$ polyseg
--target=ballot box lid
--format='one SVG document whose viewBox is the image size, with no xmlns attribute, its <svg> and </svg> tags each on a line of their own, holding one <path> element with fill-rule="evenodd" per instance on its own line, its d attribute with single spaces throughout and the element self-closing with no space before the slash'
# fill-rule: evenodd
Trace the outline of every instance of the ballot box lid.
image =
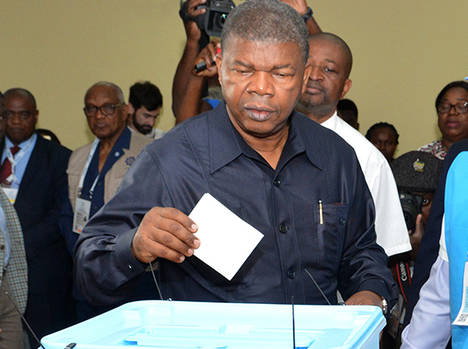
<svg viewBox="0 0 468 349">
<path fill-rule="evenodd" d="M 371 306 L 328 306 L 294 305 L 294 316 L 295 330 L 293 335 L 292 306 L 285 304 L 218 303 L 206 302 L 156 301 L 139 301 L 125 304 L 96 317 L 44 337 L 41 342 L 46 349 L 65 349 L 70 343 L 75 343 L 74 349 L 113 349 L 126 348 L 185 349 L 280 348 L 293 348 L 293 336 L 295 348 L 327 349 L 336 348 L 351 348 L 378 349 L 379 333 L 386 324 L 380 308 Z"/>
</svg>

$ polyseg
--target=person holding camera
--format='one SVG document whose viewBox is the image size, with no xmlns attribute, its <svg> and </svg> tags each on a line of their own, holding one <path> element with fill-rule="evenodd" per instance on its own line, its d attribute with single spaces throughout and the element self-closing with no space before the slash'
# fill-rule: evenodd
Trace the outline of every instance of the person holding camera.
<svg viewBox="0 0 468 349">
<path fill-rule="evenodd" d="M 392 322 L 388 332 L 393 339 L 386 338 L 386 340 L 395 343 L 393 347 L 399 347 L 400 335 L 403 328 L 403 323 L 406 307 L 409 288 L 412 282 L 412 278 L 414 269 L 414 262 L 422 238 L 424 234 L 424 229 L 428 221 L 432 204 L 432 200 L 436 189 L 442 168 L 442 161 L 431 154 L 419 151 L 411 151 L 400 156 L 392 162 L 392 168 L 399 192 L 401 205 L 410 237 L 412 251 L 409 253 L 397 255 L 392 258 L 390 264 L 394 278 L 397 283 L 400 292 L 398 305 L 392 311 Z"/>
<path fill-rule="evenodd" d="M 225 13 L 218 13 L 218 22 L 210 24 L 206 19 L 212 5 L 216 1 L 218 6 L 225 9 L 226 14 L 234 5 L 231 0 L 187 0 L 181 4 L 179 15 L 183 21 L 187 39 L 183 54 L 180 60 L 174 77 L 172 89 L 172 108 L 177 124 L 205 111 L 214 109 L 222 98 L 220 87 L 217 79 L 218 71 L 215 63 L 216 57 L 220 52 L 219 40 L 209 36 L 218 36 L 224 22 L 221 18 Z M 279 0 L 294 9 L 301 15 L 310 34 L 319 33 L 321 29 L 313 16 L 313 10 L 307 6 L 306 0 Z"/>
</svg>

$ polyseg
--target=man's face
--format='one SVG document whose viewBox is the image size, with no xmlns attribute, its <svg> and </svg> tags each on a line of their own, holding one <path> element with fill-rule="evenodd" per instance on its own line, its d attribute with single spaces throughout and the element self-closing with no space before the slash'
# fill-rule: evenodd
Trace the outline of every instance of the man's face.
<svg viewBox="0 0 468 349">
<path fill-rule="evenodd" d="M 351 81 L 347 77 L 347 65 L 345 53 L 341 47 L 335 43 L 321 39 L 309 40 L 310 45 L 309 56 L 309 63 L 311 67 L 311 72 L 307 83 L 307 87 L 301 99 L 301 104 L 305 109 L 321 107 L 324 111 L 324 114 L 330 114 L 334 111 L 339 100 L 347 93 L 351 86 Z"/>
<path fill-rule="evenodd" d="M 132 114 L 132 118 L 133 124 L 137 130 L 141 133 L 146 135 L 152 131 L 156 119 L 160 113 L 160 108 L 150 111 L 146 107 L 142 106 Z"/>
<path fill-rule="evenodd" d="M 29 139 L 34 133 L 38 117 L 38 112 L 36 109 L 32 100 L 26 96 L 20 95 L 12 94 L 5 97 L 5 103 L 6 133 L 8 137 L 14 144 L 18 144 Z"/>
<path fill-rule="evenodd" d="M 117 91 L 113 88 L 108 86 L 96 86 L 89 91 L 85 99 L 85 108 L 93 107 L 114 106 L 113 112 L 106 115 L 103 114 L 102 110 L 97 110 L 95 114 L 90 115 L 85 113 L 87 117 L 88 124 L 93 134 L 100 139 L 108 139 L 118 137 L 126 125 L 126 122 L 128 109 L 126 104 L 121 104 L 119 100 Z"/>
<path fill-rule="evenodd" d="M 457 112 L 453 105 L 460 104 L 462 105 L 468 101 L 468 93 L 464 88 L 456 87 L 448 90 L 441 100 L 439 107 L 446 107 L 452 105 L 447 112 L 442 112 L 438 111 L 438 125 L 444 139 L 455 142 L 468 137 L 468 112 L 461 113 Z"/>
<path fill-rule="evenodd" d="M 288 118 L 305 86 L 309 68 L 306 69 L 299 46 L 295 43 L 271 43 L 256 41 L 250 41 L 237 37 L 231 37 L 221 56 L 216 59 L 219 72 L 219 78 L 230 119 L 239 131 L 260 138 L 267 137 L 280 131 L 286 126 Z"/>
<path fill-rule="evenodd" d="M 371 134 L 370 137 L 370 141 L 385 157 L 389 162 L 393 160 L 393 158 L 397 145 L 394 133 L 387 127 L 376 128 Z"/>
</svg>

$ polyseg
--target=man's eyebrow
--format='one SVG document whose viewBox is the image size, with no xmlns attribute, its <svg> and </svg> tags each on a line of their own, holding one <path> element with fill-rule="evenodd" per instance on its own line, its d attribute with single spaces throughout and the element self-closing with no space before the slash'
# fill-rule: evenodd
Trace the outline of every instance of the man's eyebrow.
<svg viewBox="0 0 468 349">
<path fill-rule="evenodd" d="M 238 60 L 235 60 L 233 63 L 233 65 L 238 65 L 248 68 L 253 68 L 253 64 L 246 63 Z"/>
</svg>

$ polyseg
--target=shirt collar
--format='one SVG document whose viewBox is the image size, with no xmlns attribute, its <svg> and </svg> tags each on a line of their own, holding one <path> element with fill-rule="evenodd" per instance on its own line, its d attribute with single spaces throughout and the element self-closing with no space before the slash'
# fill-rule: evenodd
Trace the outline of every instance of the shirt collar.
<svg viewBox="0 0 468 349">
<path fill-rule="evenodd" d="M 28 146 L 33 143 L 34 143 L 37 137 L 37 135 L 36 133 L 32 133 L 34 134 L 28 139 L 22 142 L 18 145 L 21 149 L 28 149 Z M 14 146 L 14 145 L 10 139 L 6 136 L 5 138 L 6 142 L 6 147 L 10 148 Z"/>
<path fill-rule="evenodd" d="M 232 161 L 242 154 L 244 154 L 251 157 L 255 152 L 248 146 L 234 127 L 231 122 L 228 115 L 225 102 L 223 101 L 212 111 L 207 114 L 208 124 L 208 131 L 210 155 L 210 172 L 211 174 Z M 323 161 L 321 155 L 324 145 L 320 143 L 320 139 L 309 133 L 309 129 L 313 133 L 313 129 L 320 126 L 310 120 L 305 116 L 294 111 L 290 117 L 291 121 L 289 135 L 281 157 L 280 162 L 285 162 L 298 153 L 305 151 L 308 158 L 316 167 L 322 168 Z"/>
<path fill-rule="evenodd" d="M 326 120 L 320 124 L 323 126 L 334 131 L 337 129 L 339 119 L 338 121 L 338 118 L 337 111 L 335 110 L 334 114 Z"/>
</svg>

